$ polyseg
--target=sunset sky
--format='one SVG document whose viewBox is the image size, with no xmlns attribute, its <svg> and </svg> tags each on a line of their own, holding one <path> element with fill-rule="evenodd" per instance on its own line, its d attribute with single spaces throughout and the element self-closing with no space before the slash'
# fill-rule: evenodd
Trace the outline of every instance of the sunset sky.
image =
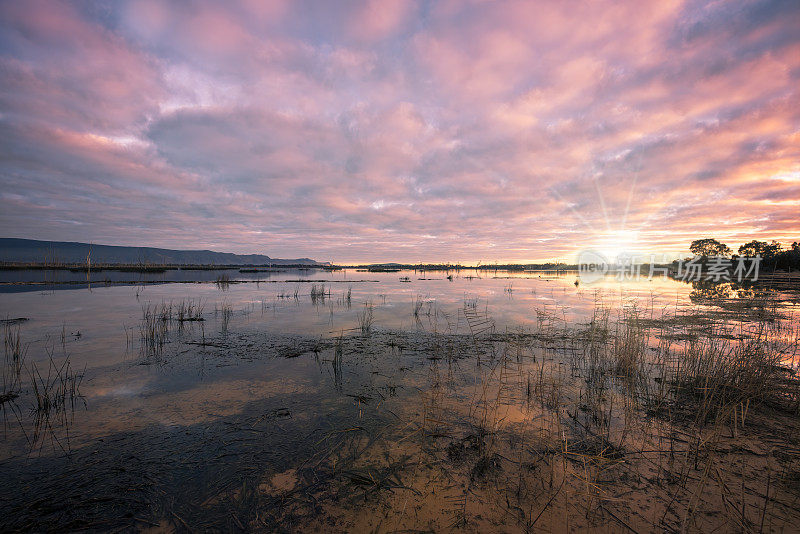
<svg viewBox="0 0 800 534">
<path fill-rule="evenodd" d="M 676 254 L 687 251 L 691 239 L 715 236 L 734 248 L 749 239 L 800 241 L 800 2 L 559 1 L 547 2 L 430 1 L 294 2 L 248 0 L 237 5 L 220 2 L 0 2 L 0 236 L 262 254 L 283 258 L 306 257 L 336 262 L 507 261 L 571 260 L 583 248 Z"/>
</svg>

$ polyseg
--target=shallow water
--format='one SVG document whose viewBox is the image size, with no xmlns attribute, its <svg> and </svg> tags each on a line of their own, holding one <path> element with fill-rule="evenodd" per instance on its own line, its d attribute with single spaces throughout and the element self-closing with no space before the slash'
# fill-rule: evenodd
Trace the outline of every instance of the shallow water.
<svg viewBox="0 0 800 534">
<path fill-rule="evenodd" d="M 74 519 L 73 527 L 106 528 L 108 509 L 96 510 L 89 523 L 81 524 L 81 493 L 70 494 L 59 480 L 97 480 L 104 496 L 128 488 L 136 498 L 127 505 L 147 521 L 178 514 L 181 523 L 201 514 L 186 503 L 209 499 L 209 522 L 220 528 L 215 507 L 228 490 L 243 480 L 260 480 L 267 493 L 293 487 L 296 470 L 321 461 L 319 456 L 335 440 L 338 454 L 360 445 L 350 434 L 381 435 L 391 449 L 402 439 L 404 426 L 397 423 L 425 416 L 426 397 L 444 395 L 452 413 L 477 393 L 486 371 L 472 363 L 451 363 L 469 351 L 475 332 L 463 310 L 471 307 L 479 317 L 493 320 L 496 332 L 532 331 L 548 315 L 573 324 L 589 324 L 598 305 L 615 310 L 635 306 L 651 317 L 692 305 L 692 286 L 665 278 L 621 283 L 610 277 L 596 284 L 575 286 L 575 274 L 491 273 L 456 272 L 451 281 L 441 272 L 374 273 L 347 270 L 269 273 L 262 281 L 234 271 L 231 284 L 191 283 L 100 285 L 64 290 L 26 287 L 27 291 L 0 293 L 0 316 L 28 318 L 18 326 L 28 365 L 35 364 L 42 377 L 69 358 L 70 369 L 82 376 L 74 408 L 37 429 L 30 385 L 4 410 L 5 430 L 0 446 L 0 474 L 44 496 L 67 492 L 64 505 L 54 504 L 44 512 L 27 510 L 24 499 L 5 502 L 5 511 L 19 518 L 12 525 L 62 526 Z M 164 353 L 153 359 L 140 350 L 143 307 L 187 300 L 202 304 L 204 321 L 171 326 Z M 362 336 L 358 317 L 371 308 L 373 348 Z M 504 421 L 524 421 L 527 416 L 511 401 L 505 408 Z M 311 298 L 312 286 L 325 283 L 324 295 Z M 440 372 L 448 375 L 448 392 L 440 392 Z M 155 490 L 176 493 L 172 502 L 156 495 Z M 131 472 L 114 470 L 121 457 Z M 444 353 L 451 365 L 437 367 Z"/>
<path fill-rule="evenodd" d="M 221 393 L 208 394 L 207 382 L 222 379 L 198 374 L 195 364 L 140 365 L 140 324 L 144 306 L 192 300 L 203 305 L 203 323 L 185 323 L 184 333 L 176 329 L 175 337 L 218 336 L 222 328 L 221 308 L 229 307 L 233 310 L 227 329 L 232 334 L 261 333 L 329 338 L 358 331 L 358 317 L 366 305 L 373 307 L 373 328 L 387 330 L 423 330 L 462 334 L 471 333 L 462 311 L 465 301 L 472 301 L 495 321 L 497 330 L 532 327 L 536 321 L 536 310 L 549 310 L 569 322 L 587 321 L 598 303 L 608 307 L 637 304 L 642 308 L 660 309 L 688 305 L 691 286 L 666 279 L 622 284 L 610 278 L 600 283 L 575 288 L 573 273 L 559 276 L 497 272 L 477 279 L 457 276 L 450 282 L 444 273 L 375 273 L 351 271 L 291 271 L 273 274 L 269 282 L 253 283 L 248 275 L 231 277 L 240 282 L 221 287 L 213 283 L 177 283 L 146 285 L 99 285 L 83 289 L 30 291 L 0 294 L 0 315 L 5 318 L 28 318 L 20 327 L 21 338 L 27 349 L 27 361 L 46 365 L 49 350 L 63 357 L 61 342 L 64 333 L 64 347 L 74 369 L 86 369 L 80 389 L 88 404 L 72 427 L 76 437 L 86 421 L 95 420 L 91 433 L 101 431 L 97 426 L 119 424 L 118 416 L 111 421 L 107 413 L 94 418 L 108 405 L 122 402 L 133 412 L 159 413 L 155 400 L 180 390 L 182 395 L 193 394 L 191 405 L 181 406 L 179 400 L 170 401 L 179 417 L 194 421 L 206 400 L 212 404 Z M 282 376 L 307 380 L 309 369 L 292 365 L 280 370 Z M 312 300 L 310 293 L 313 283 L 325 283 L 325 297 Z M 424 301 L 415 319 L 413 309 L 417 299 Z M 243 383 L 225 389 L 225 395 L 233 395 Z M 228 381 L 242 369 L 222 373 Z M 401 277 L 408 277 L 411 282 L 400 282 Z"/>
</svg>

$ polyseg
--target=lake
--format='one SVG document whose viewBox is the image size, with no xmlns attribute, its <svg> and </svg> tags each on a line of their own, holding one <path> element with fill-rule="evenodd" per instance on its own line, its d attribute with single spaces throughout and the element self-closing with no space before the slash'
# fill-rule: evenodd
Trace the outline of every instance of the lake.
<svg viewBox="0 0 800 534">
<path fill-rule="evenodd" d="M 779 472 L 796 473 L 798 456 L 779 457 L 769 446 L 792 443 L 798 322 L 796 294 L 708 293 L 669 278 L 620 282 L 609 276 L 595 284 L 575 284 L 577 274 L 491 271 L 365 272 L 347 269 L 243 273 L 231 271 L 168 271 L 164 273 L 76 272 L 0 271 L 0 311 L 5 322 L 4 431 L 0 446 L 0 473 L 8 490 L 0 503 L 3 526 L 14 529 L 238 530 L 507 530 L 602 528 L 644 530 L 686 527 L 692 530 L 759 524 L 765 516 L 775 528 L 800 524 L 797 510 L 776 503 L 764 509 L 764 496 L 788 503 L 797 488 L 774 485 Z M 717 370 L 722 359 L 749 356 L 757 345 L 776 371 L 758 373 L 759 386 L 787 387 L 779 399 L 731 394 L 733 379 Z M 691 386 L 692 396 L 669 385 L 702 378 L 720 385 L 713 398 Z M 745 515 L 728 513 L 733 498 Z M 765 468 L 777 473 L 768 483 L 760 474 Z M 744 434 L 749 445 L 734 446 Z"/>
</svg>

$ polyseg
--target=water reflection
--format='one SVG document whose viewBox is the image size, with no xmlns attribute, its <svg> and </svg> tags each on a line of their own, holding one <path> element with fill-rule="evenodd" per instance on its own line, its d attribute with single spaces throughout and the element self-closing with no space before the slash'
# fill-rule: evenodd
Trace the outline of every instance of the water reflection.
<svg viewBox="0 0 800 534">
<path fill-rule="evenodd" d="M 616 311 L 647 310 L 649 320 L 695 303 L 702 306 L 736 292 L 729 286 L 692 286 L 669 279 L 620 283 L 611 276 L 593 285 L 574 286 L 574 274 L 474 273 L 365 273 L 342 270 L 270 273 L 269 281 L 247 279 L 252 273 L 240 273 L 224 282 L 112 285 L 87 290 L 0 294 L 3 316 L 29 319 L 18 325 L 29 363 L 42 370 L 69 360 L 69 369 L 80 370 L 80 403 L 64 424 L 51 424 L 53 442 L 36 450 L 30 463 L 16 461 L 31 454 L 22 425 L 8 425 L 0 447 L 0 470 L 4 476 L 39 491 L 63 490 L 76 508 L 60 512 L 77 520 L 83 512 L 99 521 L 104 519 L 77 502 L 79 495 L 58 485 L 58 476 L 109 480 L 110 488 L 100 484 L 96 498 L 130 490 L 132 510 L 161 510 L 177 525 L 201 516 L 216 528 L 224 528 L 231 511 L 219 514 L 236 501 L 237 521 L 257 521 L 246 515 L 258 507 L 248 500 L 278 499 L 286 492 L 306 491 L 278 518 L 307 518 L 322 484 L 346 473 L 349 491 L 380 488 L 400 492 L 411 483 L 396 478 L 415 454 L 428 455 L 414 437 L 420 429 L 451 441 L 454 461 L 470 457 L 489 434 L 540 419 L 557 428 L 559 418 L 530 402 L 532 398 L 557 411 L 567 395 L 560 388 L 576 370 L 580 344 L 597 332 L 597 306 Z M 163 336 L 158 353 L 141 349 L 150 323 Z M 29 387 L 15 399 L 19 419 L 26 419 L 35 392 Z M 74 473 L 72 463 L 59 463 L 65 450 L 89 465 L 83 474 Z M 32 519 L 19 499 L 2 509 L 15 517 Z M 561 364 L 532 344 L 533 339 L 569 357 Z M 487 457 L 475 477 L 496 470 L 498 459 Z M 176 494 L 176 507 L 165 504 L 162 493 Z M 566 323 L 580 330 L 573 340 L 565 330 Z M 49 351 L 54 344 L 62 347 L 56 360 Z M 202 510 L 187 508 L 189 502 L 204 502 Z M 593 414 L 610 426 L 609 414 Z M 117 461 L 132 471 L 116 472 Z M 596 444 L 582 444 L 588 454 Z M 599 396 L 613 395 L 606 386 Z M 647 342 L 657 348 L 661 339 Z M 58 446 L 68 436 L 68 447 Z"/>
</svg>

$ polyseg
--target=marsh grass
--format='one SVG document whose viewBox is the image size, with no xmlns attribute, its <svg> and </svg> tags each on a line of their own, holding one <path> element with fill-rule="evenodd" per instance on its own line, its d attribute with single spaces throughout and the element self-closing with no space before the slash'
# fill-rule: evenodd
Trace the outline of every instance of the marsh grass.
<svg viewBox="0 0 800 534">
<path fill-rule="evenodd" d="M 21 378 L 22 370 L 25 366 L 25 356 L 28 348 L 22 344 L 19 324 L 12 324 L 9 320 L 3 324 L 4 360 L 2 370 L 2 390 L 0 390 L 0 407 L 4 404 L 18 397 L 21 387 Z"/>
<path fill-rule="evenodd" d="M 350 309 L 352 305 L 352 286 L 349 286 L 347 290 L 343 292 L 342 297 L 337 301 L 338 305 L 346 307 L 348 309 Z"/>
<path fill-rule="evenodd" d="M 170 324 L 173 318 L 173 309 L 171 303 L 162 302 L 161 304 L 153 304 L 147 303 L 142 308 L 142 316 L 139 327 L 140 341 L 140 355 L 146 359 L 161 359 L 165 345 L 168 341 L 169 336 Z"/>
<path fill-rule="evenodd" d="M 232 281 L 229 274 L 221 274 L 216 277 L 215 283 L 218 289 L 224 291 L 228 290 Z"/>
<path fill-rule="evenodd" d="M 469 298 L 456 310 L 441 309 L 418 295 L 412 301 L 412 317 L 427 318 L 425 329 L 389 333 L 373 328 L 373 304 L 366 301 L 349 336 L 337 329 L 331 338 L 293 342 L 288 349 L 271 348 L 276 357 L 299 358 L 312 352 L 332 384 L 331 410 L 322 423 L 316 419 L 307 430 L 288 408 L 260 412 L 240 428 L 224 419 L 225 446 L 209 452 L 205 434 L 197 452 L 215 463 L 206 500 L 185 499 L 203 506 L 168 510 L 176 529 L 211 530 L 378 530 L 557 531 L 567 528 L 641 532 L 792 531 L 800 518 L 795 505 L 800 491 L 800 457 L 797 453 L 798 385 L 791 368 L 796 366 L 798 342 L 793 322 L 745 312 L 749 319 L 729 324 L 695 308 L 658 309 L 629 300 L 612 309 L 597 299 L 592 315 L 578 322 L 556 306 L 539 309 L 521 326 L 497 331 L 490 307 Z M 180 316 L 180 306 L 162 304 L 142 313 L 156 333 Z M 266 352 L 230 337 L 221 351 L 240 346 L 243 356 Z M 225 335 L 233 309 L 224 302 L 214 308 Z M 291 472 L 292 484 L 278 488 L 262 479 L 267 478 Z M 241 456 L 244 467 L 225 475 L 226 459 Z M 287 465 L 278 464 L 272 452 L 292 448 Z M 268 457 L 269 465 L 255 467 L 254 459 Z M 197 455 L 187 454 L 192 470 L 198 465 Z M 290 432 L 301 428 L 304 435 L 296 440 Z"/>
<path fill-rule="evenodd" d="M 740 468 L 730 464 L 730 455 L 744 447 L 734 441 L 764 426 L 800 415 L 800 387 L 792 369 L 797 365 L 798 339 L 794 321 L 775 320 L 775 315 L 746 312 L 746 318 L 731 324 L 713 320 L 693 309 L 654 310 L 627 303 L 615 311 L 598 305 L 588 324 L 570 323 L 560 309 L 537 310 L 535 328 L 491 334 L 495 356 L 478 358 L 480 378 L 468 410 L 443 392 L 441 373 L 431 371 L 432 380 L 423 401 L 423 428 L 433 447 L 444 439 L 439 455 L 451 469 L 449 477 L 464 481 L 469 493 L 497 502 L 498 510 L 513 510 L 523 530 L 570 521 L 581 525 L 608 525 L 608 521 L 625 530 L 701 531 L 722 524 L 730 530 L 759 531 L 771 524 L 787 524 L 787 494 L 777 497 L 775 456 L 763 460 L 767 476 L 754 467 Z M 614 496 L 620 492 L 658 503 L 658 513 L 648 516 L 621 505 L 628 500 Z M 460 526 L 479 524 L 460 502 L 454 510 Z M 798 462 L 784 461 L 784 484 L 790 484 Z M 507 419 L 520 405 L 525 416 L 520 423 L 510 423 Z M 748 463 L 746 452 L 736 453 L 738 466 Z M 688 327 L 693 329 L 691 336 L 679 336 Z"/>
<path fill-rule="evenodd" d="M 218 317 L 220 324 L 220 333 L 224 336 L 228 334 L 229 325 L 230 321 L 233 316 L 233 306 L 229 303 L 224 301 L 215 306 L 215 317 Z"/>
<path fill-rule="evenodd" d="M 427 300 L 427 298 L 421 295 L 417 294 L 414 298 L 412 302 L 412 313 L 415 319 L 419 322 L 420 315 L 425 304 Z"/>
<path fill-rule="evenodd" d="M 37 446 L 43 446 L 47 436 L 54 446 L 65 452 L 70 452 L 70 429 L 78 403 L 82 402 L 85 409 L 87 402 L 79 390 L 86 372 L 86 367 L 81 372 L 72 368 L 71 358 L 66 349 L 66 345 L 62 341 L 61 346 L 62 355 L 57 357 L 55 344 L 44 346 L 47 359 L 45 372 L 34 360 L 26 368 L 28 379 L 28 390 L 32 402 L 31 411 L 33 418 L 33 432 L 29 435 L 25 429 L 26 424 L 17 411 L 17 421 L 25 436 L 32 450 Z"/>
<path fill-rule="evenodd" d="M 770 340 L 769 330 L 762 323 L 757 331 L 738 341 L 732 341 L 726 336 L 709 336 L 688 341 L 683 351 L 679 353 L 671 371 L 671 385 L 675 391 L 675 402 L 692 407 L 695 424 L 701 427 L 709 422 L 731 417 L 730 425 L 733 433 L 744 424 L 750 403 L 764 404 L 796 411 L 800 398 L 796 380 L 787 366 L 784 352 L 776 348 Z"/>
<path fill-rule="evenodd" d="M 7 323 L 4 327 L 4 357 L 2 373 L 3 389 L 0 395 L 0 410 L 3 414 L 4 432 L 10 425 L 14 420 L 31 449 L 44 443 L 43 437 L 49 436 L 54 444 L 64 451 L 69 451 L 69 428 L 78 401 L 86 402 L 79 389 L 86 371 L 78 372 L 72 368 L 71 359 L 66 349 L 67 337 L 64 328 L 61 334 L 61 356 L 56 356 L 56 344 L 49 341 L 49 336 L 45 339 L 46 371 L 42 370 L 41 364 L 27 359 L 29 344 L 23 344 L 18 324 Z M 32 421 L 27 418 L 21 408 L 28 399 L 31 403 Z"/>
<path fill-rule="evenodd" d="M 2 364 L 2 389 L 0 389 L 0 411 L 3 421 L 3 431 L 4 437 L 10 425 L 14 419 L 20 428 L 23 428 L 22 414 L 16 402 L 23 390 L 23 378 L 22 371 L 27 368 L 25 362 L 28 345 L 22 343 L 21 338 L 19 323 L 9 320 L 4 320 L 3 325 L 4 358 Z"/>
<path fill-rule="evenodd" d="M 334 356 L 332 361 L 334 380 L 334 386 L 335 390 L 341 392 L 342 390 L 342 365 L 344 349 L 343 332 L 336 338 L 334 349 Z"/>
<path fill-rule="evenodd" d="M 200 321 L 204 320 L 203 316 L 204 304 L 202 300 L 195 301 L 192 299 L 187 299 L 181 301 L 176 308 L 176 319 L 179 323 Z"/>
<path fill-rule="evenodd" d="M 358 325 L 362 335 L 366 336 L 371 333 L 374 319 L 373 314 L 373 305 L 371 301 L 369 301 L 364 304 L 364 307 L 357 317 Z"/>
<path fill-rule="evenodd" d="M 325 283 L 318 284 L 314 283 L 311 287 L 310 295 L 311 299 L 313 305 L 324 304 L 326 298 L 330 298 L 331 294 L 330 288 L 326 288 Z"/>
<path fill-rule="evenodd" d="M 72 369 L 69 355 L 65 354 L 60 364 L 54 356 L 54 349 L 47 349 L 48 361 L 46 375 L 42 374 L 34 361 L 30 365 L 29 370 L 35 403 L 34 411 L 38 417 L 47 418 L 54 414 L 60 414 L 66 416 L 67 413 L 74 413 L 75 403 L 83 398 L 80 392 L 80 386 L 86 370 L 79 373 Z"/>
<path fill-rule="evenodd" d="M 282 291 L 277 294 L 277 299 L 290 299 L 292 298 L 296 300 L 298 299 L 299 291 L 299 286 L 295 286 L 294 291 Z"/>
</svg>

